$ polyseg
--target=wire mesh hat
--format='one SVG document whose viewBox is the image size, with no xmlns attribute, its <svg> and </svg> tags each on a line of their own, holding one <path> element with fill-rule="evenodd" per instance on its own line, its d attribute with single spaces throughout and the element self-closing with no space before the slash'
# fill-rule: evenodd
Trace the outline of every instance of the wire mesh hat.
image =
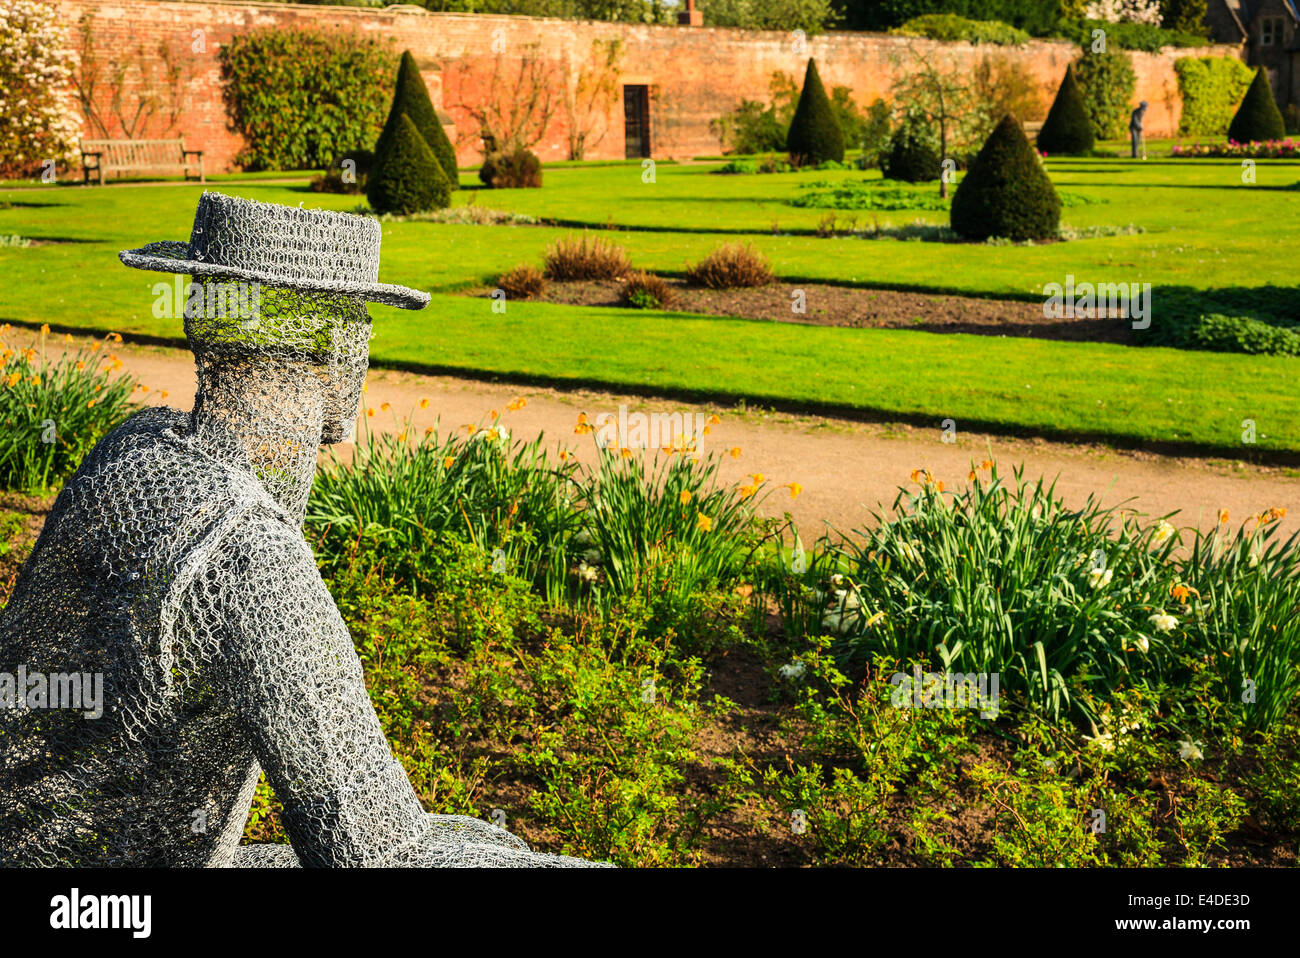
<svg viewBox="0 0 1300 958">
<path fill-rule="evenodd" d="M 118 255 L 125 265 L 139 269 L 249 281 L 302 292 L 342 294 L 407 309 L 420 309 L 428 304 L 430 294 L 402 286 L 377 282 L 382 228 L 374 219 L 341 212 L 291 207 L 205 191 L 199 200 L 190 241 L 158 241 L 138 249 L 123 251 Z"/>
</svg>

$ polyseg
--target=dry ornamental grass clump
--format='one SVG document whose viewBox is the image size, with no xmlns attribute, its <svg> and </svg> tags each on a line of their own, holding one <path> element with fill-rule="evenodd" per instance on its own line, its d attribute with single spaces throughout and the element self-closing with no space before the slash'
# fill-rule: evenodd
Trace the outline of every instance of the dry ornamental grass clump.
<svg viewBox="0 0 1300 958">
<path fill-rule="evenodd" d="M 505 292 L 510 299 L 527 299 L 543 294 L 547 285 L 547 280 L 540 270 L 529 264 L 520 264 L 500 276 L 497 281 L 497 286 Z"/>
<path fill-rule="evenodd" d="M 549 247 L 545 255 L 545 274 L 547 278 L 558 281 L 613 280 L 621 279 L 632 270 L 625 249 L 602 238 L 584 234 L 580 239 L 569 237 L 558 240 Z"/>
<path fill-rule="evenodd" d="M 749 244 L 721 244 L 705 258 L 688 269 L 687 278 L 691 284 L 712 289 L 718 289 L 765 286 L 774 281 L 774 276 L 766 258 Z"/>
<path fill-rule="evenodd" d="M 630 274 L 624 284 L 620 294 L 620 300 L 625 305 L 645 309 L 666 308 L 673 299 L 673 290 L 664 279 L 646 271 L 639 270 Z"/>
</svg>

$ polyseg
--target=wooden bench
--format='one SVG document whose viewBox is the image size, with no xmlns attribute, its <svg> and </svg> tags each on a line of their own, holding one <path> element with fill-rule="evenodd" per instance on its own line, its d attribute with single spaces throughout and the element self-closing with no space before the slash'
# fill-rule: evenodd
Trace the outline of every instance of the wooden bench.
<svg viewBox="0 0 1300 958">
<path fill-rule="evenodd" d="M 104 185 L 106 173 L 120 174 L 126 171 L 171 171 L 179 169 L 187 179 L 191 165 L 196 166 L 199 182 L 206 182 L 202 161 L 203 151 L 185 149 L 183 138 L 147 140 L 82 140 L 81 147 L 84 182 L 89 184 L 92 172 L 96 174 L 99 185 Z"/>
</svg>

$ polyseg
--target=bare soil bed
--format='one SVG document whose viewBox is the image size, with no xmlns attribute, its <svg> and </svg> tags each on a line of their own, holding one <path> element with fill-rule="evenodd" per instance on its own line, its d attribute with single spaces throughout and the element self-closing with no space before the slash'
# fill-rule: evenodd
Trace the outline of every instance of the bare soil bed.
<svg viewBox="0 0 1300 958">
<path fill-rule="evenodd" d="M 674 294 L 668 309 L 703 314 L 814 325 L 862 328 L 901 328 L 943 333 L 1032 337 L 1045 339 L 1131 344 L 1132 334 L 1128 320 L 1106 318 L 1057 320 L 1044 317 L 1041 303 L 814 284 L 775 283 L 766 287 L 720 290 L 693 287 L 678 279 L 664 279 Z M 551 282 L 539 301 L 586 306 L 618 306 L 622 284 L 618 281 Z M 805 312 L 796 314 L 792 308 L 796 288 L 805 294 Z"/>
</svg>

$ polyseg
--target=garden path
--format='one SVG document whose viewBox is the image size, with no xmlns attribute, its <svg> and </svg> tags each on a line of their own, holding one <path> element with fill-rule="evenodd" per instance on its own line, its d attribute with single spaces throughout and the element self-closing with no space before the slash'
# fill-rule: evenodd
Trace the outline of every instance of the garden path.
<svg viewBox="0 0 1300 958">
<path fill-rule="evenodd" d="M 1214 526 L 1221 508 L 1229 509 L 1231 526 L 1274 506 L 1288 509 L 1282 524 L 1287 535 L 1296 529 L 1300 510 L 1300 475 L 1296 469 L 1115 450 L 1111 448 L 958 432 L 953 443 L 942 442 L 939 430 L 752 411 L 723 413 L 701 444 L 703 451 L 741 449 L 740 457 L 722 456 L 722 477 L 729 482 L 745 480 L 747 474 L 761 472 L 772 486 L 796 481 L 803 489 L 794 501 L 786 489 L 773 489 L 762 510 L 775 516 L 789 510 L 810 542 L 826 521 L 844 530 L 864 523 L 878 503 L 889 506 L 914 469 L 927 469 L 950 489 L 962 486 L 973 463 L 992 457 L 1007 475 L 1012 465 L 1023 463 L 1027 477 L 1058 477 L 1057 490 L 1069 505 L 1079 505 L 1093 492 L 1108 506 L 1133 498 L 1132 507 L 1153 516 L 1178 511 L 1177 524 Z M 440 418 L 444 428 L 486 422 L 491 410 L 498 410 L 514 438 L 531 438 L 542 432 L 552 440 L 561 439 L 585 462 L 595 458 L 593 436 L 573 434 L 578 414 L 616 413 L 622 403 L 632 412 L 714 412 L 682 401 L 645 399 L 584 390 L 569 391 L 379 369 L 371 371 L 364 404 L 376 411 L 370 422 L 375 429 L 400 430 L 399 417 L 411 412 L 416 435 Z M 182 349 L 127 345 L 115 347 L 127 370 L 151 388 L 144 401 L 157 403 L 165 389 L 167 404 L 188 410 L 195 390 L 192 356 Z M 506 406 L 521 396 L 525 407 L 511 412 Z"/>
</svg>

